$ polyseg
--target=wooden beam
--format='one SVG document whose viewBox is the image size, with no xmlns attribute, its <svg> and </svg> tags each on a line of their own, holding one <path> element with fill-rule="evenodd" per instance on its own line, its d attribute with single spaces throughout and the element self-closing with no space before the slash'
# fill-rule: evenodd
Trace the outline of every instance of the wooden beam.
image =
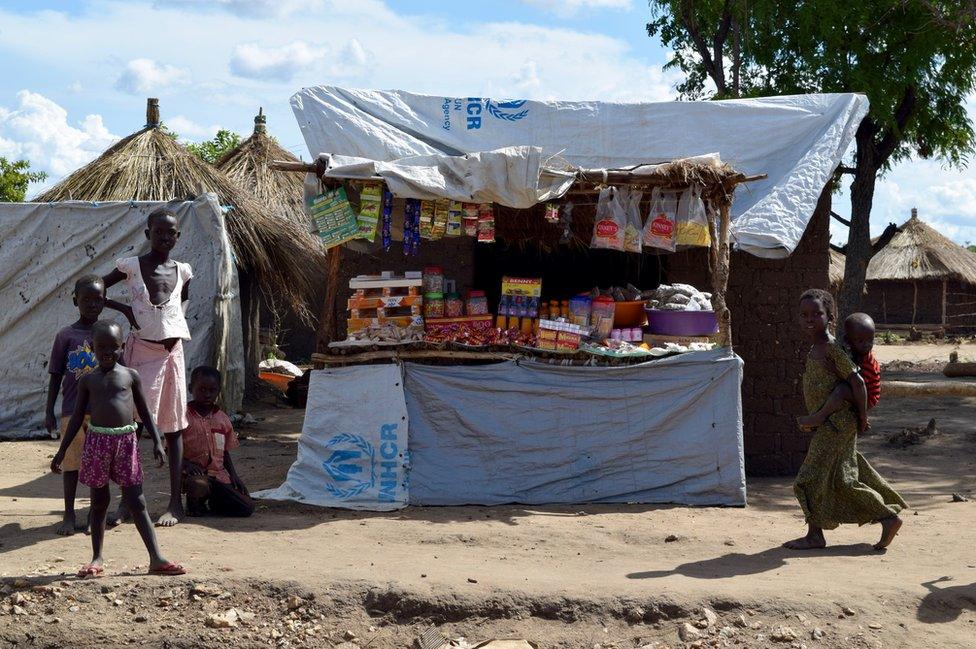
<svg viewBox="0 0 976 649">
<path fill-rule="evenodd" d="M 843 255 L 846 255 L 845 249 L 846 248 L 832 243 L 829 244 L 830 249 L 831 249 Z"/>
<path fill-rule="evenodd" d="M 942 286 L 942 324 L 944 327 L 947 323 L 947 280 L 943 279 Z"/>
<path fill-rule="evenodd" d="M 336 335 L 336 312 L 341 264 L 342 246 L 336 246 L 328 250 L 326 257 L 326 291 L 321 308 L 316 337 L 316 352 L 326 352 L 329 343 L 333 341 Z"/>
<path fill-rule="evenodd" d="M 719 326 L 719 344 L 730 348 L 732 343 L 731 332 L 730 312 L 727 306 L 726 295 L 730 271 L 729 231 L 730 227 L 730 206 L 722 206 L 719 210 L 717 223 L 713 212 L 708 212 L 709 224 L 712 241 L 709 250 L 709 262 L 712 287 L 712 300 Z"/>
</svg>

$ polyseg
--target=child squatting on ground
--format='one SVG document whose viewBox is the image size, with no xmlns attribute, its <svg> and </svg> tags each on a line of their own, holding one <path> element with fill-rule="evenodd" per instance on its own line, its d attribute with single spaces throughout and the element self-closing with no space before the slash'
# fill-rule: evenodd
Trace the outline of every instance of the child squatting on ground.
<svg viewBox="0 0 976 649">
<path fill-rule="evenodd" d="M 122 342 L 122 329 L 113 322 L 100 320 L 92 328 L 93 345 L 98 367 L 79 381 L 75 407 L 59 449 L 51 463 L 51 471 L 60 473 L 67 451 L 81 428 L 86 412 L 90 412 L 90 422 L 82 453 L 79 480 L 91 488 L 91 536 L 93 553 L 91 562 L 82 567 L 77 576 L 84 578 L 99 576 L 104 572 L 102 550 L 110 497 L 108 483 L 110 479 L 120 486 L 137 529 L 149 553 L 149 574 L 180 575 L 186 572 L 180 565 L 169 562 L 161 555 L 142 491 L 142 468 L 139 460 L 137 439 L 133 413 L 138 412 L 153 441 L 153 455 L 162 467 L 164 458 L 161 440 L 141 388 L 139 373 L 118 363 Z"/>
<path fill-rule="evenodd" d="M 188 428 L 183 432 L 184 452 L 183 459 L 184 489 L 187 495 L 187 511 L 190 516 L 199 516 L 208 513 L 245 518 L 254 512 L 254 504 L 232 461 L 230 453 L 239 443 L 230 419 L 215 403 L 220 391 L 221 373 L 213 367 L 199 366 L 193 370 L 190 381 L 190 391 L 192 398 L 187 408 Z"/>
<path fill-rule="evenodd" d="M 170 500 L 167 510 L 157 521 L 157 525 L 170 526 L 177 524 L 184 516 L 181 494 L 182 431 L 187 428 L 186 409 L 187 405 L 183 340 L 191 340 L 183 305 L 189 298 L 189 284 L 193 274 L 190 265 L 170 259 L 170 254 L 181 236 L 176 213 L 161 207 L 148 215 L 146 235 L 152 249 L 145 255 L 117 260 L 116 269 L 104 277 L 106 289 L 124 281 L 131 297 L 131 306 L 108 300 L 105 305 L 124 314 L 130 323 L 131 330 L 123 358 L 124 364 L 138 372 L 144 386 L 149 409 L 158 427 L 164 432 L 170 468 Z"/>
<path fill-rule="evenodd" d="M 855 313 L 846 318 L 844 324 L 844 342 L 850 352 L 850 356 L 858 367 L 866 389 L 866 409 L 873 409 L 880 400 L 880 367 L 873 354 L 875 323 L 869 315 L 862 313 Z M 797 422 L 802 431 L 811 431 L 823 424 L 829 416 L 842 408 L 846 402 L 857 405 L 850 384 L 845 381 L 840 381 L 820 410 L 810 415 L 798 417 Z M 862 432 L 870 427 L 868 421 L 860 421 L 859 425 Z"/>
<path fill-rule="evenodd" d="M 803 376 L 803 396 L 808 413 L 817 413 L 831 397 L 838 381 L 847 382 L 856 407 L 845 401 L 839 409 L 817 425 L 805 459 L 794 482 L 794 491 L 809 525 L 806 536 L 786 543 L 784 547 L 800 550 L 826 547 L 824 532 L 846 523 L 881 523 L 882 537 L 874 547 L 879 551 L 889 546 L 903 523 L 897 514 L 908 505 L 870 465 L 856 449 L 857 432 L 867 428 L 867 396 L 864 381 L 851 360 L 829 332 L 836 319 L 834 300 L 828 292 L 818 289 L 805 291 L 800 300 L 800 324 L 810 344 Z"/>
<path fill-rule="evenodd" d="M 55 338 L 48 367 L 50 378 L 45 414 L 45 427 L 54 439 L 65 434 L 70 418 L 74 411 L 80 380 L 97 367 L 92 340 L 92 327 L 105 307 L 105 289 L 103 280 L 94 274 L 79 279 L 75 284 L 73 292 L 73 301 L 79 312 L 79 319 L 58 332 Z M 87 411 L 73 442 L 66 449 L 62 464 L 64 496 L 64 514 L 62 523 L 56 528 L 57 534 L 66 536 L 85 529 L 88 523 L 77 525 L 74 505 L 81 459 L 89 418 Z M 62 395 L 60 425 L 55 413 L 55 406 L 59 390 Z"/>
</svg>

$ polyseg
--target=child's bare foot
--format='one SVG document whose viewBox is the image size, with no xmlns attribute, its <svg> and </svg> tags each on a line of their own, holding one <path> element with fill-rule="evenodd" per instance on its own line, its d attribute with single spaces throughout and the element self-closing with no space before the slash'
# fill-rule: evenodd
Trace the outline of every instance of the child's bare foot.
<svg viewBox="0 0 976 649">
<path fill-rule="evenodd" d="M 887 548 L 893 541 L 903 523 L 903 522 L 897 515 L 882 520 L 880 522 L 882 526 L 882 535 L 880 541 L 872 547 L 876 550 L 882 550 Z"/>
<path fill-rule="evenodd" d="M 156 522 L 156 526 L 161 527 L 169 527 L 177 525 L 186 516 L 182 506 L 178 507 L 171 506 Z"/>
<path fill-rule="evenodd" d="M 812 532 L 805 536 L 785 543 L 784 542 L 783 547 L 794 550 L 800 550 L 821 549 L 826 547 L 826 540 L 822 533 L 823 532 L 815 533 Z"/>
<path fill-rule="evenodd" d="M 73 512 L 65 515 L 60 525 L 56 529 L 56 534 L 63 536 L 71 536 L 77 531 L 76 518 Z"/>
</svg>

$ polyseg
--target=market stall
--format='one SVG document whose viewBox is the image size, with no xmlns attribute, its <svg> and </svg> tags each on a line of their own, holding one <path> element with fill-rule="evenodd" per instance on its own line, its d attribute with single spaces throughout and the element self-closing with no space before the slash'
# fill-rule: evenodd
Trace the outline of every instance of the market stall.
<svg viewBox="0 0 976 649">
<path fill-rule="evenodd" d="M 347 142 L 310 165 L 280 164 L 282 172 L 307 172 L 306 203 L 331 260 L 327 286 L 340 294 L 327 300 L 322 312 L 323 344 L 315 359 L 299 456 L 283 486 L 258 495 L 352 508 L 387 509 L 413 504 L 459 504 L 625 502 L 745 505 L 741 398 L 742 362 L 731 349 L 731 323 L 725 297 L 736 187 L 768 180 L 763 169 L 737 170 L 712 152 L 670 161 L 651 156 L 618 166 L 588 167 L 529 143 L 464 153 L 451 148 L 382 157 Z M 709 286 L 691 286 L 661 273 L 637 287 L 628 277 L 584 284 L 578 273 L 553 271 L 556 247 L 584 248 L 591 264 L 616 254 L 661 271 L 660 259 L 678 250 L 701 246 L 708 249 Z M 538 273 L 506 273 L 481 285 L 460 285 L 450 267 L 418 262 L 421 248 L 450 241 L 469 246 L 537 246 Z M 323 98 L 311 88 L 292 99 L 310 147 L 328 151 L 319 131 L 321 107 L 309 108 L 309 97 Z M 344 248 L 368 251 L 376 269 L 339 284 Z M 527 103 L 472 100 L 485 111 L 511 111 Z M 841 146 L 820 133 L 819 148 Z M 351 130 L 337 121 L 330 127 L 346 136 Z M 372 127 L 362 141 L 381 136 Z"/>
</svg>

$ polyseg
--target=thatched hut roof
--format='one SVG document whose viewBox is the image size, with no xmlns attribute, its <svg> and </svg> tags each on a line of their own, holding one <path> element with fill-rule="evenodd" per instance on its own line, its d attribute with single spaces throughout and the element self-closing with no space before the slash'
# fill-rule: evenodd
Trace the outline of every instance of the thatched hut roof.
<svg viewBox="0 0 976 649">
<path fill-rule="evenodd" d="M 829 252 L 830 257 L 829 262 L 829 281 L 831 290 L 839 290 L 843 284 L 846 259 L 844 255 L 831 248 Z"/>
<path fill-rule="evenodd" d="M 269 165 L 273 160 L 299 162 L 299 159 L 283 148 L 266 132 L 266 117 L 259 108 L 253 134 L 219 159 L 215 166 L 243 188 L 249 191 L 262 207 L 277 215 L 283 216 L 309 229 L 310 221 L 303 205 L 303 178 L 299 175 L 273 171 Z"/>
<path fill-rule="evenodd" d="M 279 294 L 300 313 L 308 315 L 307 298 L 314 294 L 313 274 L 308 269 L 322 267 L 324 256 L 320 243 L 296 222 L 264 209 L 236 183 L 189 152 L 161 127 L 157 100 L 150 98 L 147 110 L 147 126 L 121 140 L 92 162 L 74 172 L 35 199 L 42 202 L 74 200 L 99 201 L 162 201 L 190 199 L 204 192 L 214 192 L 222 204 L 231 207 L 226 219 L 227 229 L 238 263 L 255 274 L 263 285 Z"/>
<path fill-rule="evenodd" d="M 976 255 L 942 235 L 918 218 L 917 210 L 913 209 L 911 219 L 904 224 L 890 242 L 875 254 L 868 265 L 866 280 L 873 281 L 956 280 L 976 285 Z"/>
</svg>

